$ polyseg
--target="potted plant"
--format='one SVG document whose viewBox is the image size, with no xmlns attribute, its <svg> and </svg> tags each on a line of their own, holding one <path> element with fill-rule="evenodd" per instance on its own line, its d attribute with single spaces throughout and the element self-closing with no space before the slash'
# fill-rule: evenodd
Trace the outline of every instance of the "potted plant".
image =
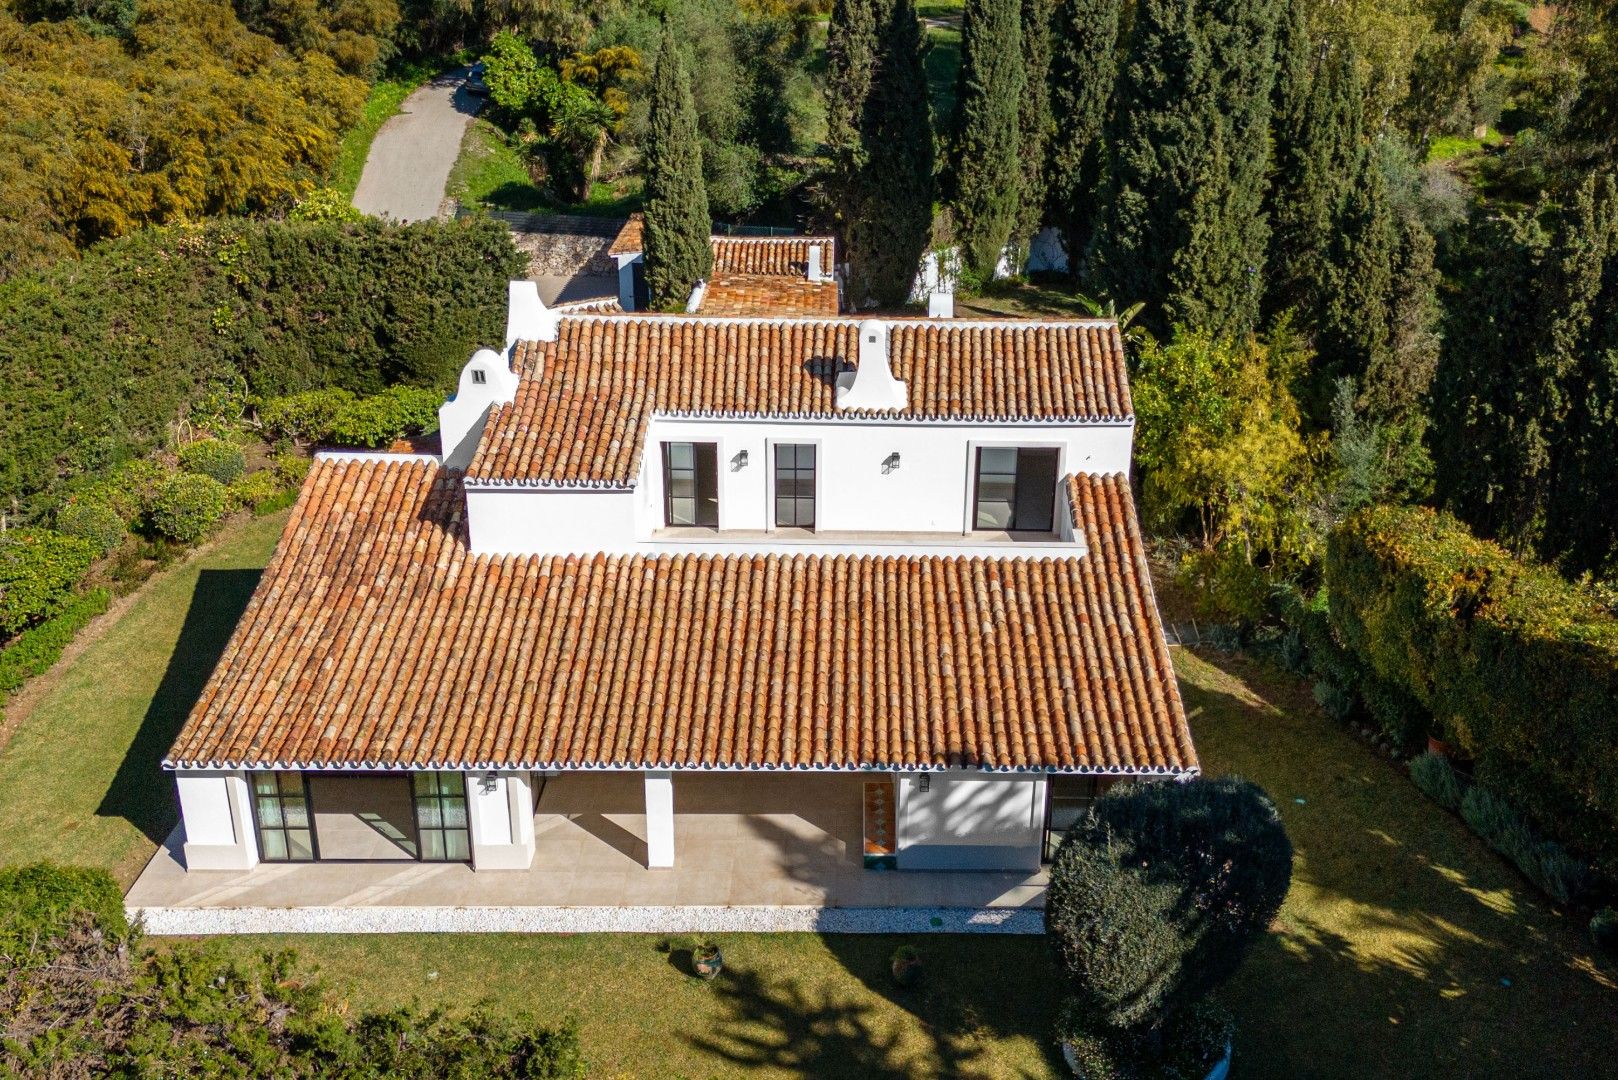
<svg viewBox="0 0 1618 1080">
<path fill-rule="evenodd" d="M 723 969 L 723 960 L 720 948 L 716 943 L 706 942 L 694 946 L 691 952 L 692 967 L 695 974 L 705 980 L 713 980 Z"/>
<path fill-rule="evenodd" d="M 922 956 L 914 946 L 906 944 L 898 947 L 894 952 L 891 959 L 891 972 L 896 983 L 903 988 L 915 985 L 922 975 Z"/>
</svg>

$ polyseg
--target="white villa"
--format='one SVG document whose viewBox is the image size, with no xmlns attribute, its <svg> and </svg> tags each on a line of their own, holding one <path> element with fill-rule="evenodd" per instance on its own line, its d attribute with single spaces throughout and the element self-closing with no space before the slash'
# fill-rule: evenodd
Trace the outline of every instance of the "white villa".
<svg viewBox="0 0 1618 1080">
<path fill-rule="evenodd" d="M 546 309 L 530 282 L 513 282 L 506 349 L 474 354 L 442 411 L 438 454 L 321 452 L 251 603 L 164 763 L 177 786 L 183 828 L 128 896 L 153 929 L 457 927 L 419 913 L 485 908 L 542 913 L 508 928 L 584 927 L 544 912 L 657 911 L 670 929 L 681 912 L 808 912 L 806 926 L 857 928 L 827 911 L 1038 912 L 1045 859 L 1074 815 L 1118 777 L 1188 777 L 1199 770 L 1154 601 L 1128 481 L 1134 423 L 1119 332 L 1113 322 L 842 317 L 831 240 L 731 240 L 689 315 Z M 362 911 L 349 921 L 230 922 L 240 911 Z"/>
</svg>

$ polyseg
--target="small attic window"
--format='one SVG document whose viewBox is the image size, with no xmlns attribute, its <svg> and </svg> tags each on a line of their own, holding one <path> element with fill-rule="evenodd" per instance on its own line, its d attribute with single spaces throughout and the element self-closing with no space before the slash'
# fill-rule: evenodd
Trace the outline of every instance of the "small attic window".
<svg viewBox="0 0 1618 1080">
<path fill-rule="evenodd" d="M 876 343 L 878 339 L 876 334 L 870 334 L 866 339 L 868 343 Z"/>
<path fill-rule="evenodd" d="M 472 371 L 472 383 L 476 385 L 484 385 L 487 381 L 487 374 L 484 369 L 479 368 Z"/>
</svg>

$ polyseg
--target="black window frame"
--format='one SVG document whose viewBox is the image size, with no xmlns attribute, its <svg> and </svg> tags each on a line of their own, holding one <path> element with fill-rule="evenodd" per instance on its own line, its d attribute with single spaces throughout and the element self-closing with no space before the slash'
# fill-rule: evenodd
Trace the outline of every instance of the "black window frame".
<svg viewBox="0 0 1618 1080">
<path fill-rule="evenodd" d="M 662 442 L 664 525 L 669 528 L 718 528 L 719 500 L 718 443 L 677 440 Z M 692 521 L 676 521 L 674 510 L 676 498 L 674 491 L 677 474 L 690 473 L 692 496 L 678 496 L 681 501 L 689 498 L 692 503 Z M 673 460 L 675 447 L 691 447 L 692 463 L 690 467 L 675 467 Z M 705 465 L 707 474 L 706 484 L 704 479 Z"/>
<path fill-rule="evenodd" d="M 417 840 L 417 861 L 433 863 L 470 862 L 471 858 L 469 795 L 466 774 L 454 771 L 424 771 L 411 773 L 411 794 Z M 447 824 L 446 806 L 459 799 L 462 824 L 454 826 Z M 459 833 L 464 843 L 464 854 L 457 856 L 450 855 L 450 835 Z M 458 778 L 459 794 L 444 790 L 445 777 Z M 424 820 L 424 807 L 432 807 L 438 816 L 435 824 Z M 438 837 L 438 854 L 428 855 L 431 847 L 430 834 Z M 423 790 L 424 781 L 429 790 Z"/>
<path fill-rule="evenodd" d="M 1060 449 L 1055 447 L 1029 446 L 978 446 L 974 455 L 973 470 L 972 531 L 987 531 L 1047 533 L 1055 531 L 1055 492 L 1060 471 Z M 1016 456 L 1013 473 L 994 471 L 990 476 L 1011 478 L 1010 519 L 1006 525 L 983 524 L 983 502 L 984 456 L 986 452 L 996 453 L 1013 452 Z M 1033 492 L 1026 490 L 1024 485 L 1033 481 L 1027 474 L 1034 472 L 1036 460 L 1050 463 L 1045 471 L 1049 474 L 1048 491 L 1043 487 Z M 1047 512 L 1041 520 L 1029 521 L 1018 516 L 1027 512 L 1030 495 L 1039 499 L 1039 510 Z"/>
<path fill-rule="evenodd" d="M 817 491 L 818 447 L 816 443 L 798 443 L 782 442 L 773 444 L 771 459 L 773 489 L 772 494 L 772 519 L 776 528 L 792 528 L 815 529 L 818 509 Z M 792 463 L 784 467 L 781 460 L 783 450 L 792 452 Z M 783 520 L 783 502 L 791 504 L 791 521 Z M 791 494 L 782 495 L 784 473 L 791 486 Z M 808 467 L 803 466 L 803 456 L 806 451 L 809 458 Z M 808 484 L 808 495 L 802 494 L 804 482 Z M 807 521 L 803 520 L 804 507 L 807 506 Z"/>
<path fill-rule="evenodd" d="M 1057 783 L 1084 784 L 1084 792 L 1064 795 L 1059 797 L 1065 805 L 1087 811 L 1104 792 L 1103 777 L 1084 774 L 1049 774 L 1046 780 L 1046 792 L 1042 838 L 1042 862 L 1048 864 L 1053 861 L 1056 851 L 1070 826 L 1060 829 L 1053 828 L 1054 813 L 1058 800 Z"/>
<path fill-rule="evenodd" d="M 320 861 L 319 845 L 307 774 L 300 770 L 256 770 L 249 773 L 250 793 L 255 836 L 260 861 L 274 863 L 303 863 Z M 309 856 L 293 857 L 291 838 L 288 834 L 294 832 L 307 832 Z M 289 801 L 301 804 L 305 824 L 301 826 L 288 825 L 287 805 Z M 265 824 L 261 800 L 271 800 L 275 803 L 279 824 Z M 273 833 L 280 834 L 284 856 L 269 855 L 265 837 Z M 267 793 L 259 791 L 259 779 L 265 777 L 273 778 L 275 791 Z M 296 792 L 288 792 L 282 778 L 296 775 L 298 782 Z"/>
</svg>

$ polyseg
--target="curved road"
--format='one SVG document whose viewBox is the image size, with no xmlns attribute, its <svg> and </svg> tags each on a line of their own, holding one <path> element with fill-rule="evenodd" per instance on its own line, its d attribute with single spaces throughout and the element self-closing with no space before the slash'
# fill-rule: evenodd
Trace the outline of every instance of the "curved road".
<svg viewBox="0 0 1618 1080">
<path fill-rule="evenodd" d="M 468 125 L 482 106 L 483 100 L 467 91 L 464 84 L 470 69 L 462 68 L 444 73 L 410 95 L 402 105 L 401 112 L 384 123 L 372 143 L 353 199 L 354 205 L 364 213 L 408 222 L 436 218 L 444 201 L 446 184 Z"/>
</svg>

